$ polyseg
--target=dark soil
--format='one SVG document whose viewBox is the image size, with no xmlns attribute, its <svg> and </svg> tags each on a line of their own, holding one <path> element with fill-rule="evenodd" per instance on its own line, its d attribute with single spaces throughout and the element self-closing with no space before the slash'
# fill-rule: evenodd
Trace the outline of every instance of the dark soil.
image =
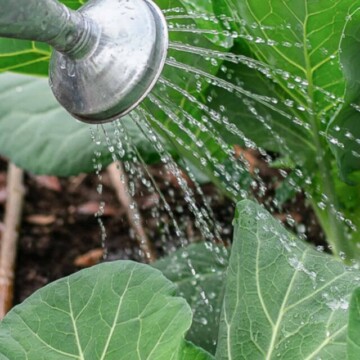
<svg viewBox="0 0 360 360">
<path fill-rule="evenodd" d="M 49 177 L 37 177 L 27 174 L 25 180 L 26 194 L 19 239 L 17 265 L 15 279 L 15 303 L 21 302 L 35 291 L 48 283 L 101 261 L 105 255 L 107 260 L 122 259 L 130 259 L 138 261 L 144 261 L 133 233 L 128 224 L 126 217 L 126 210 L 119 203 L 105 172 L 102 179 L 103 189 L 101 196 L 97 191 L 99 180 L 96 174 L 82 175 L 66 179 L 60 179 Z M 157 212 L 155 204 L 158 199 L 156 194 L 149 194 L 140 187 L 135 197 L 144 220 L 144 227 L 154 246 L 159 257 L 180 246 L 179 239 L 175 236 L 170 217 L 166 210 Z M 182 194 L 173 178 L 160 166 L 154 166 L 150 169 L 172 208 L 177 221 L 188 238 L 192 241 L 201 240 L 201 233 L 195 228 L 193 216 L 187 208 Z M 284 212 L 275 215 L 287 223 L 285 212 L 291 214 L 295 221 L 294 230 L 301 224 L 304 226 L 309 241 L 318 244 L 323 242 L 322 234 L 312 211 L 307 205 L 302 194 L 298 195 L 284 206 Z M 232 235 L 231 223 L 234 212 L 234 205 L 227 199 L 210 183 L 201 187 L 211 206 L 222 231 L 220 241 L 230 242 Z M 0 241 L 3 228 L 2 222 L 6 200 L 6 161 L 0 159 Z M 265 168 L 259 173 L 268 187 L 267 198 L 272 197 L 278 176 Z M 105 213 L 101 218 L 106 230 L 105 253 L 102 244 L 99 220 L 94 214 L 99 210 L 100 201 L 106 202 Z M 201 203 L 199 196 L 197 200 Z"/>
</svg>

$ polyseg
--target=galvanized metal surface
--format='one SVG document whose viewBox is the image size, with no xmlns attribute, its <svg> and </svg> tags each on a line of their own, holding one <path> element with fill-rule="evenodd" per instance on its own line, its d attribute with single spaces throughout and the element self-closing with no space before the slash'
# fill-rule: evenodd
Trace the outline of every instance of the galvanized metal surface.
<svg viewBox="0 0 360 360">
<path fill-rule="evenodd" d="M 76 118 L 87 123 L 101 123 L 113 120 L 126 114 L 138 105 L 151 90 L 160 75 L 166 58 L 168 43 L 167 24 L 160 9 L 151 0 L 91 0 L 76 12 L 69 9 L 55 0 L 40 1 L 36 0 L 19 0 L 15 2 L 7 0 L 0 0 L 0 36 L 47 42 L 56 49 L 53 53 L 50 65 L 50 84 L 54 94 L 62 106 Z"/>
</svg>

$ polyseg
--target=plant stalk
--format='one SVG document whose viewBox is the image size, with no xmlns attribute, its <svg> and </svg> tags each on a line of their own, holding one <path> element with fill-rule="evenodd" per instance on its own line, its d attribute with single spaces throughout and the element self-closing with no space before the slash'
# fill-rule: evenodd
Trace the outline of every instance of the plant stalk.
<svg viewBox="0 0 360 360">
<path fill-rule="evenodd" d="M 157 259 L 155 251 L 150 241 L 147 236 L 142 224 L 142 219 L 139 211 L 135 205 L 134 206 L 134 201 L 128 191 L 128 186 L 126 174 L 121 163 L 117 162 L 112 164 L 108 166 L 107 170 L 112 184 L 115 190 L 120 203 L 124 206 L 130 226 L 132 227 L 135 232 L 139 242 L 139 246 L 141 250 L 144 254 L 146 259 L 149 263 L 153 263 Z"/>
<path fill-rule="evenodd" d="M 356 258 L 356 253 L 354 249 L 346 235 L 346 226 L 342 221 L 338 219 L 335 210 L 339 210 L 339 203 L 336 195 L 335 184 L 334 184 L 331 172 L 331 163 L 329 154 L 326 154 L 324 150 L 325 146 L 319 137 L 318 128 L 314 126 L 316 119 L 311 120 L 313 129 L 315 143 L 317 150 L 316 161 L 320 173 L 321 189 L 327 198 L 325 210 L 320 208 L 317 202 L 312 201 L 312 203 L 315 208 L 315 212 L 320 222 L 324 225 L 323 229 L 327 236 L 327 239 L 332 248 L 333 253 L 338 257 L 343 253 L 348 260 Z M 327 219 L 326 224 L 324 224 L 324 214 Z M 316 194 L 311 195 L 316 197 Z"/>
<path fill-rule="evenodd" d="M 1 320 L 13 306 L 14 271 L 15 267 L 17 248 L 17 244 L 21 219 L 22 208 L 24 196 L 23 175 L 23 171 L 10 162 L 8 169 L 7 188 L 8 197 L 6 205 L 4 226 L 5 224 L 5 228 L 1 242 L 0 257 L 0 318 Z"/>
</svg>

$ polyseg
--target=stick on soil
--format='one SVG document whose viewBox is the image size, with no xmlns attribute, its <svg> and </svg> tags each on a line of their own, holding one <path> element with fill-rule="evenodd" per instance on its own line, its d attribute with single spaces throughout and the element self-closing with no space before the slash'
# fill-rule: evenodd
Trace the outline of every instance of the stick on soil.
<svg viewBox="0 0 360 360">
<path fill-rule="evenodd" d="M 1 320 L 13 306 L 13 289 L 14 273 L 17 249 L 17 244 L 24 196 L 23 175 L 23 171 L 15 166 L 14 164 L 10 163 L 8 168 L 7 185 L 7 200 L 5 212 L 4 231 L 1 241 L 0 254 L 0 318 Z"/>
<path fill-rule="evenodd" d="M 137 206 L 134 206 L 134 201 L 128 191 L 128 186 L 127 177 L 122 165 L 119 161 L 118 163 L 112 163 L 107 169 L 112 185 L 116 192 L 119 202 L 122 204 L 126 211 L 127 217 L 129 224 L 134 230 L 139 241 L 139 246 L 144 254 L 147 261 L 151 263 L 156 260 L 156 255 L 151 243 L 148 238 L 142 224 L 143 224 L 141 216 L 138 210 Z"/>
</svg>

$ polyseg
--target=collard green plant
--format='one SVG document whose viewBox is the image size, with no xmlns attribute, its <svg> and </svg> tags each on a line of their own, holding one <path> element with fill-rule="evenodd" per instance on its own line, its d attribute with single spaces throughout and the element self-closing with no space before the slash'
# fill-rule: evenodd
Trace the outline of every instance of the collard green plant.
<svg viewBox="0 0 360 360">
<path fill-rule="evenodd" d="M 325 152 L 323 141 L 328 141 L 335 153 L 339 152 L 354 157 L 342 161 L 342 156 L 338 156 L 343 178 L 347 178 L 352 171 L 356 171 L 358 160 L 356 156 L 351 150 L 359 150 L 354 148 L 355 142 L 349 136 L 343 147 L 334 141 L 340 137 L 322 134 L 321 130 L 331 132 L 339 131 L 343 134 L 354 129 L 348 124 L 339 130 L 334 129 L 339 125 L 338 111 L 340 107 L 343 111 L 352 108 L 351 104 L 355 104 L 358 94 L 356 86 L 357 82 L 356 59 L 355 52 L 357 48 L 356 30 L 358 25 L 357 12 L 360 3 L 352 1 L 335 2 L 331 1 L 314 2 L 305 0 L 291 4 L 282 4 L 279 0 L 273 0 L 265 4 L 254 1 L 231 1 L 226 1 L 226 7 L 221 1 L 217 11 L 220 13 L 224 11 L 235 19 L 242 19 L 242 22 L 236 21 L 230 23 L 239 35 L 238 42 L 246 44 L 255 58 L 269 71 L 268 75 L 274 85 L 272 89 L 274 97 L 285 106 L 285 99 L 294 101 L 292 106 L 288 103 L 286 113 L 298 118 L 306 123 L 305 140 L 313 140 L 314 148 L 317 152 Z M 293 122 L 292 129 L 302 129 Z M 279 112 L 277 122 L 284 121 Z M 292 145 L 290 141 L 286 144 L 291 150 Z M 287 141 L 286 132 L 282 136 Z M 351 118 L 349 123 L 357 120 Z M 280 110 L 286 109 L 281 105 Z M 336 21 L 333 20 L 336 13 Z"/>
<path fill-rule="evenodd" d="M 317 251 L 307 244 L 303 243 L 288 232 L 260 206 L 247 200 L 238 205 L 236 218 L 234 224 L 235 228 L 234 241 L 229 264 L 225 296 L 222 309 L 219 340 L 216 359 L 320 359 L 346 359 L 346 334 L 350 296 L 358 284 L 359 274 L 358 270 L 347 268 L 329 255 Z"/>
<path fill-rule="evenodd" d="M 10 312 L 0 324 L 0 359 L 110 359 L 132 359 L 136 358 L 205 360 L 210 359 L 268 360 L 273 359 L 355 359 L 358 348 L 359 320 L 359 290 L 355 291 L 360 277 L 359 269 L 347 267 L 330 255 L 317 251 L 293 236 L 262 207 L 250 201 L 243 201 L 237 205 L 234 240 L 228 266 L 225 270 L 227 256 L 223 246 L 212 250 L 211 255 L 225 260 L 219 261 L 201 255 L 198 248 L 207 249 L 204 244 L 196 244 L 161 261 L 156 265 L 175 285 L 150 266 L 124 261 L 103 264 L 80 272 L 43 288 Z M 195 345 L 205 344 L 209 333 L 200 329 L 194 320 L 192 327 L 194 345 L 183 338 L 191 323 L 192 311 L 183 299 L 174 296 L 177 285 L 177 294 L 182 294 L 195 311 L 194 319 L 198 314 L 203 292 L 208 297 L 213 292 L 217 293 L 217 301 L 211 301 L 212 311 L 205 315 L 211 327 L 218 326 L 219 334 L 215 357 Z M 181 271 L 192 262 L 197 272 L 188 271 L 182 276 Z M 197 282 L 202 289 L 201 293 L 193 290 L 189 285 Z M 217 284 L 225 278 L 225 294 Z M 220 324 L 216 313 L 221 310 Z M 349 309 L 350 297 L 353 292 L 352 302 Z"/>
<path fill-rule="evenodd" d="M 357 57 L 359 46 L 357 34 L 359 27 L 359 1 L 307 1 L 287 2 L 272 0 L 267 2 L 235 0 L 213 2 L 217 15 L 227 14 L 233 20 L 228 23 L 236 35 L 234 48 L 229 52 L 246 57 L 228 66 L 233 76 L 232 83 L 239 84 L 237 90 L 230 92 L 215 85 L 208 91 L 217 99 L 213 106 L 225 105 L 230 120 L 259 148 L 278 153 L 282 158 L 291 159 L 292 169 L 296 172 L 297 184 L 306 190 L 310 201 L 336 254 L 343 252 L 350 258 L 358 258 L 359 228 L 359 216 L 357 208 L 353 206 L 352 200 L 357 199 L 359 191 L 358 178 L 360 146 L 358 124 L 360 115 L 358 105 L 359 89 L 358 64 Z M 239 137 L 231 136 L 224 127 L 219 127 L 219 131 L 225 131 L 225 137 L 234 143 L 245 144 Z M 219 77 L 226 79 L 226 74 L 218 73 Z M 241 104 L 234 107 L 236 101 Z"/>
</svg>

